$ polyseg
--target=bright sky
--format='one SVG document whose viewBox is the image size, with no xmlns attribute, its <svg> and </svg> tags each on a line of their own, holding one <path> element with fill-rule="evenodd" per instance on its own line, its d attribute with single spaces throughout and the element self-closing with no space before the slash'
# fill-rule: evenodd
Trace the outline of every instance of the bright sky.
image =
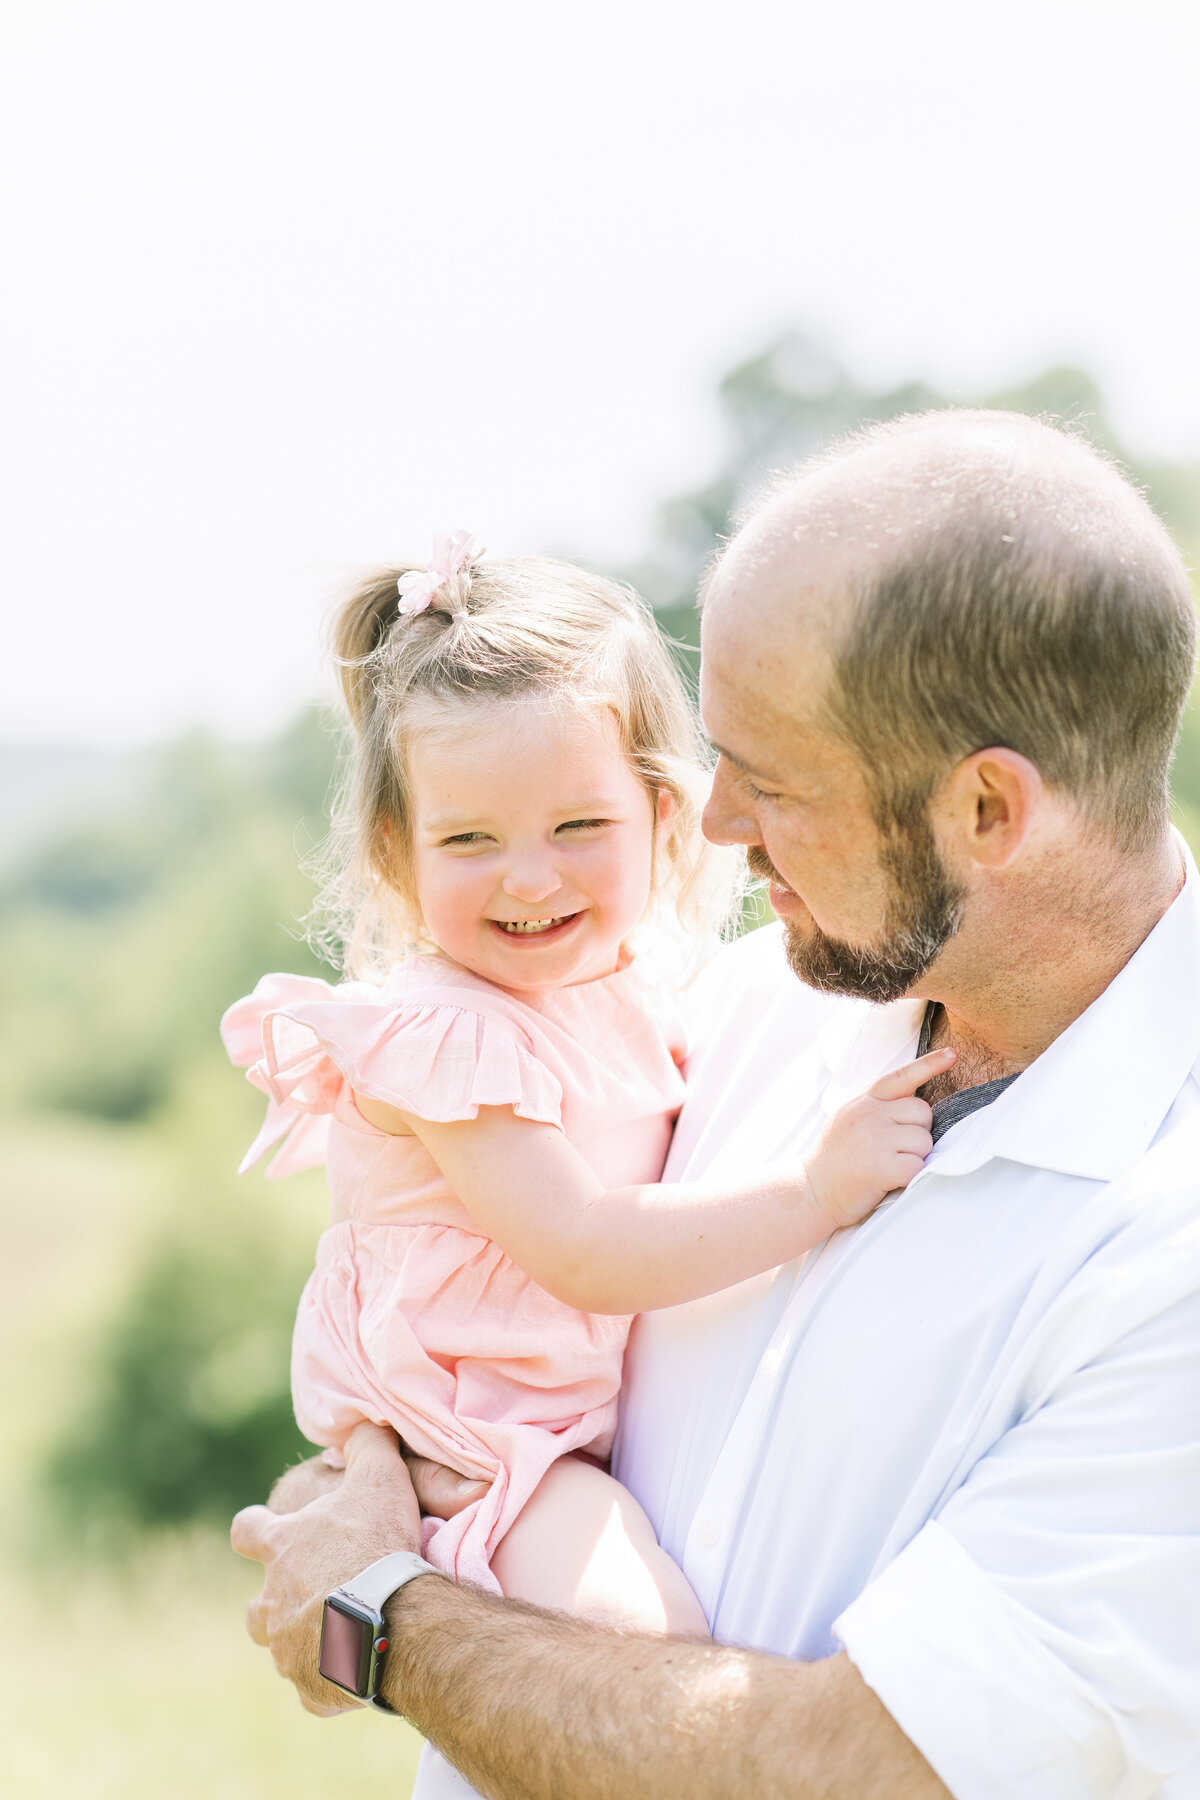
<svg viewBox="0 0 1200 1800">
<path fill-rule="evenodd" d="M 494 551 L 553 550 L 610 562 L 637 554 L 656 501 L 705 477 L 717 451 L 714 378 L 790 323 L 823 330 L 865 380 L 929 377 L 956 391 L 1031 374 L 1052 359 L 1081 361 L 1100 378 L 1135 449 L 1200 458 L 1200 357 L 1196 349 L 1200 182 L 1200 10 L 1188 0 L 837 0 L 602 0 L 425 0 L 204 0 L 186 7 L 147 0 L 0 0 L 0 153 L 11 184 L 1 199 L 0 468 L 6 515 L 0 538 L 0 741 L 134 744 L 202 721 L 244 736 L 274 730 L 317 685 L 322 611 L 347 571 L 396 554 L 423 555 L 433 528 L 466 524 Z"/>
</svg>

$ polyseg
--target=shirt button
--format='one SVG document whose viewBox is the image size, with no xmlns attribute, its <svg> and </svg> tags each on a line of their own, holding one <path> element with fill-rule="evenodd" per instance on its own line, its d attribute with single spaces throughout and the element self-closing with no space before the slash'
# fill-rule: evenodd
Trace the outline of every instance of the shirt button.
<svg viewBox="0 0 1200 1800">
<path fill-rule="evenodd" d="M 720 1533 L 719 1525 L 713 1519 L 701 1519 L 697 1524 L 696 1533 L 699 1543 L 705 1547 L 712 1547 L 717 1543 Z"/>
</svg>

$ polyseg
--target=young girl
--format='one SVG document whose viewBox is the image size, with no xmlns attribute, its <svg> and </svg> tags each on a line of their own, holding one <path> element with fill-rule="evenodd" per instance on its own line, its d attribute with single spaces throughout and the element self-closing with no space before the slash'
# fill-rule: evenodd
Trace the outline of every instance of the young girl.
<svg viewBox="0 0 1200 1800">
<path fill-rule="evenodd" d="M 481 560 L 465 533 L 438 541 L 427 571 L 389 572 L 361 587 L 340 613 L 335 643 L 356 749 L 335 832 L 349 982 L 270 975 L 222 1021 L 227 1049 L 272 1102 L 246 1166 L 287 1133 L 272 1174 L 328 1160 L 333 1212 L 296 1320 L 292 1381 L 299 1427 L 336 1462 L 349 1433 L 364 1419 L 391 1425 L 414 1451 L 490 1484 L 486 1496 L 449 1521 L 427 1520 L 425 1554 L 441 1569 L 496 1591 L 646 1629 L 705 1632 L 698 1603 L 633 1500 L 596 1464 L 610 1449 L 629 1315 L 698 1297 L 790 1260 L 861 1217 L 914 1175 L 929 1147 L 928 1110 L 913 1092 L 949 1059 L 927 1056 L 836 1115 L 807 1165 L 749 1178 L 739 1190 L 657 1185 L 683 1090 L 684 1039 L 675 1002 L 688 956 L 714 946 L 735 895 L 736 874 L 697 830 L 703 771 L 694 718 L 649 610 L 626 589 L 557 562 Z"/>
</svg>

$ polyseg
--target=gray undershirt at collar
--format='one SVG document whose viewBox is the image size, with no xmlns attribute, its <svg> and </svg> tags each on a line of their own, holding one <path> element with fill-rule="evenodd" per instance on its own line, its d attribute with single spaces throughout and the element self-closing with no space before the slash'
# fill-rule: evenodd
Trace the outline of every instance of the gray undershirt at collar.
<svg viewBox="0 0 1200 1800">
<path fill-rule="evenodd" d="M 960 1090 L 934 1103 L 932 1107 L 931 1135 L 934 1143 L 955 1124 L 995 1100 L 1018 1077 L 1016 1073 Z M 919 1058 L 929 1052 L 933 1018 L 936 1004 L 932 1002 L 926 1008 L 916 1053 Z"/>
</svg>

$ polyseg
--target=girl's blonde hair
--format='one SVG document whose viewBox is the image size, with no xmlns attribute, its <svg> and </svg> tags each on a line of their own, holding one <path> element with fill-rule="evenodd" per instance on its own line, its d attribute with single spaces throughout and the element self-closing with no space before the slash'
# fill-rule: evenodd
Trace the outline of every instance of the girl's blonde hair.
<svg viewBox="0 0 1200 1800">
<path fill-rule="evenodd" d="M 363 582 L 340 607 L 333 622 L 333 651 L 349 716 L 350 738 L 330 831 L 317 871 L 321 885 L 310 923 L 315 946 L 355 977 L 378 978 L 404 953 L 433 947 L 423 924 L 414 886 L 407 743 L 431 704 L 531 697 L 609 709 L 617 721 L 622 751 L 653 797 L 669 793 L 675 804 L 662 818 L 657 803 L 654 876 L 645 925 L 691 939 L 698 956 L 730 928 L 744 881 L 741 856 L 708 846 L 698 829 L 708 763 L 694 708 L 649 606 L 628 587 L 549 558 L 478 561 L 442 586 L 429 609 L 406 617 L 398 609 L 397 579 L 410 568 L 383 569 Z"/>
</svg>

